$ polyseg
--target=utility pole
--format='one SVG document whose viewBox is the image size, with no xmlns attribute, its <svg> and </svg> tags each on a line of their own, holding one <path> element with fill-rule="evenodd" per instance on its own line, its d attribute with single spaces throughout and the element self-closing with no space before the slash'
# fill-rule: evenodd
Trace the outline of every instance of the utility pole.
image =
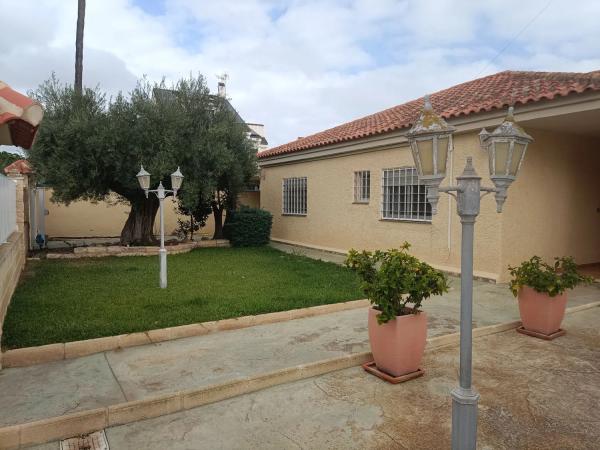
<svg viewBox="0 0 600 450">
<path fill-rule="evenodd" d="M 86 0 L 78 0 L 78 11 L 76 33 L 76 43 L 75 66 L 75 79 L 74 86 L 76 91 L 81 94 L 83 87 L 82 79 L 83 65 L 83 42 L 84 30 L 85 16 Z"/>
</svg>

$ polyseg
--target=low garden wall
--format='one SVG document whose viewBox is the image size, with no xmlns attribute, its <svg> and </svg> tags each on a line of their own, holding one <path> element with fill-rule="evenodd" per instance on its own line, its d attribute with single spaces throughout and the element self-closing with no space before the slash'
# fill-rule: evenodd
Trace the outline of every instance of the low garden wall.
<svg viewBox="0 0 600 450">
<path fill-rule="evenodd" d="M 2 334 L 2 328 L 7 309 L 13 293 L 17 285 L 21 272 L 25 265 L 26 257 L 24 250 L 24 238 L 22 232 L 18 231 L 13 233 L 4 244 L 0 244 L 0 339 Z"/>
<path fill-rule="evenodd" d="M 122 246 L 91 246 L 89 247 L 78 247 L 73 249 L 73 253 L 48 253 L 46 257 L 49 259 L 69 259 L 93 257 L 122 256 L 139 256 L 158 255 L 159 246 L 136 246 L 132 247 Z M 188 252 L 196 248 L 219 247 L 229 247 L 229 240 L 202 240 L 202 241 L 183 243 L 166 246 L 168 254 L 175 254 Z"/>
</svg>

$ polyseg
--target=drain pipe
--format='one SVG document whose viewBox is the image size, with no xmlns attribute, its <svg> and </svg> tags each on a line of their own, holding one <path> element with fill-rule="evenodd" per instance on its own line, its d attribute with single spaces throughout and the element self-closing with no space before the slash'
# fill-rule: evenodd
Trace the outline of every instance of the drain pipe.
<svg viewBox="0 0 600 450">
<path fill-rule="evenodd" d="M 448 216 L 447 239 L 447 243 L 448 251 L 449 257 L 451 253 L 452 237 L 452 201 L 452 196 L 448 195 Z M 452 183 L 454 182 L 453 169 L 453 156 L 454 152 L 453 139 L 452 135 L 450 136 L 449 155 L 449 171 L 450 179 Z"/>
</svg>

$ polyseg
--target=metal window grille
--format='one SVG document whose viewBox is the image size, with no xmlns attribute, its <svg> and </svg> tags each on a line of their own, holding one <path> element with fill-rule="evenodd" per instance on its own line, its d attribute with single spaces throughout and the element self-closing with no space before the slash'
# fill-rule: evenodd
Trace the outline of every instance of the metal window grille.
<svg viewBox="0 0 600 450">
<path fill-rule="evenodd" d="M 383 219 L 409 220 L 418 221 L 431 221 L 432 216 L 430 203 L 427 200 L 427 187 L 419 182 L 417 173 L 415 168 L 396 168 L 392 169 L 384 169 L 382 177 L 382 206 L 381 215 Z"/>
<path fill-rule="evenodd" d="M 354 202 L 361 203 L 368 203 L 370 199 L 370 171 L 358 171 L 354 173 Z"/>
<path fill-rule="evenodd" d="M 283 179 L 282 194 L 282 210 L 283 214 L 292 215 L 307 215 L 307 177 L 296 177 L 294 178 L 287 178 Z"/>
</svg>

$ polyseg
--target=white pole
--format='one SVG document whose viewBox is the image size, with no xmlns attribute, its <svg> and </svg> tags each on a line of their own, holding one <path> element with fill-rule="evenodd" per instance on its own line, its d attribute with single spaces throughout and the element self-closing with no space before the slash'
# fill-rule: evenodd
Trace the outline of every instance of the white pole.
<svg viewBox="0 0 600 450">
<path fill-rule="evenodd" d="M 160 246 L 159 253 L 160 275 L 160 288 L 167 288 L 167 251 L 164 245 L 164 209 L 163 204 L 165 196 L 165 192 L 161 182 L 158 189 L 157 195 L 159 199 L 160 219 Z"/>
</svg>

